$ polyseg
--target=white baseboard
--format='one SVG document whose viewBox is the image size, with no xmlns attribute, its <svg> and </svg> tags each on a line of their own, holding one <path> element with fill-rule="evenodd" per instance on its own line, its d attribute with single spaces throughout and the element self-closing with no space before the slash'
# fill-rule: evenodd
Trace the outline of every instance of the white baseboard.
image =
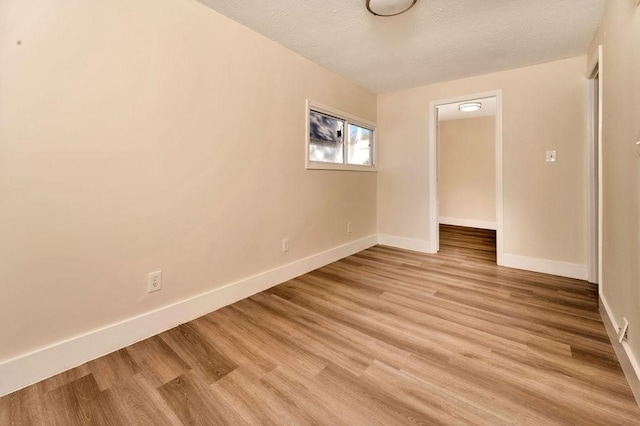
<svg viewBox="0 0 640 426">
<path fill-rule="evenodd" d="M 378 234 L 378 243 L 380 244 L 403 249 L 421 252 L 426 253 L 433 253 L 431 245 L 428 241 L 411 239 L 402 237 L 398 237 L 389 235 L 382 234 Z"/>
<path fill-rule="evenodd" d="M 500 265 L 508 267 L 526 270 L 577 279 L 586 280 L 588 276 L 587 266 L 583 265 L 556 261 L 545 259 L 528 257 L 504 253 L 501 257 Z"/>
<path fill-rule="evenodd" d="M 185 300 L 85 333 L 0 363 L 0 397 L 67 370 L 160 333 L 240 300 L 328 264 L 373 246 L 378 242 L 376 235 L 372 235 L 247 278 Z"/>
<path fill-rule="evenodd" d="M 447 217 L 439 217 L 439 223 L 441 224 L 458 226 L 475 228 L 493 230 L 497 230 L 497 223 L 495 222 L 466 219 Z"/>
<path fill-rule="evenodd" d="M 618 343 L 617 334 L 619 326 L 615 319 L 604 295 L 600 293 L 599 297 L 600 313 L 608 335 L 618 359 L 636 400 L 640 407 L 640 363 L 627 342 Z"/>
</svg>

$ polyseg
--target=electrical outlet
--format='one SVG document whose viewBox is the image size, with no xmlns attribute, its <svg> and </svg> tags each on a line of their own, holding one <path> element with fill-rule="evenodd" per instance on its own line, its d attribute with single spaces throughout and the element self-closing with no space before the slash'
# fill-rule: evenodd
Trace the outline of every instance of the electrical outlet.
<svg viewBox="0 0 640 426">
<path fill-rule="evenodd" d="M 623 343 L 622 342 L 627 340 L 627 335 L 629 323 L 625 316 L 624 318 L 623 316 L 623 323 L 621 328 L 619 329 L 618 334 L 618 339 L 619 343 Z"/>
<path fill-rule="evenodd" d="M 157 272 L 152 272 L 148 274 L 148 293 L 150 293 L 161 290 L 162 288 L 162 271 L 155 271 Z"/>
<path fill-rule="evenodd" d="M 289 250 L 289 238 L 284 238 L 282 241 L 282 252 L 288 252 Z"/>
<path fill-rule="evenodd" d="M 352 233 L 353 229 L 352 224 L 350 221 L 347 225 L 347 231 L 348 233 Z"/>
</svg>

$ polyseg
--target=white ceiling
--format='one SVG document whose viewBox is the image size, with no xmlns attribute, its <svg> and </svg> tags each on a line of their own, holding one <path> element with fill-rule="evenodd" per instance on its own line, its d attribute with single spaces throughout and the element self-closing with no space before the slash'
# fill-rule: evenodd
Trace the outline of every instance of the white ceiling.
<svg viewBox="0 0 640 426">
<path fill-rule="evenodd" d="M 496 115 L 497 106 L 495 97 L 488 97 L 490 98 L 470 99 L 461 102 L 457 102 L 440 106 L 438 106 L 438 121 L 444 121 L 462 119 L 474 118 L 492 116 Z M 458 106 L 462 103 L 466 103 L 467 102 L 479 102 L 483 105 L 480 110 L 469 112 L 462 112 L 458 110 Z"/>
<path fill-rule="evenodd" d="M 556 60 L 584 54 L 599 25 L 606 0 L 418 0 L 416 5 L 406 13 L 395 17 L 375 17 L 366 10 L 365 0 L 197 0 L 202 3 L 375 93 L 380 93 Z"/>
</svg>

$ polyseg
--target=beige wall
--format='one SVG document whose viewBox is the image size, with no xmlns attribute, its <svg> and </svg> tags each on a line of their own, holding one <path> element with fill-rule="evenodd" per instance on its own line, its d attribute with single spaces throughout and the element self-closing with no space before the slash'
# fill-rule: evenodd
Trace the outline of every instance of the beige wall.
<svg viewBox="0 0 640 426">
<path fill-rule="evenodd" d="M 640 67 L 640 9 L 632 0 L 622 1 L 609 1 L 601 27 L 590 51 L 595 51 L 599 43 L 603 45 L 602 73 L 603 91 L 603 124 L 602 129 L 603 151 L 603 274 L 602 291 L 616 321 L 621 325 L 623 316 L 630 321 L 628 342 L 636 360 L 640 361 L 640 160 L 638 148 L 635 144 L 640 134 L 640 80 L 638 71 Z"/>
<path fill-rule="evenodd" d="M 438 128 L 439 134 L 439 178 L 438 182 L 439 210 L 439 216 L 443 218 L 465 219 L 473 221 L 496 222 L 495 116 L 487 117 L 441 121 Z"/>
<path fill-rule="evenodd" d="M 166 305 L 376 232 L 376 173 L 309 171 L 304 170 L 305 106 L 306 97 L 375 122 L 377 97 L 196 2 L 161 0 L 66 1 L 38 0 L 7 0 L 0 2 L 0 325 L 0 360 Z M 163 270 L 163 291 L 146 294 L 147 272 Z M 282 237 L 290 236 L 291 251 L 281 254 Z M 353 234 L 345 233 L 348 221 L 353 222 Z"/>
<path fill-rule="evenodd" d="M 586 152 L 585 148 L 586 126 L 586 96 L 584 72 L 587 60 L 583 56 L 539 65 L 385 94 L 378 97 L 379 152 L 378 201 L 378 231 L 383 234 L 425 241 L 429 241 L 428 174 L 429 102 L 453 97 L 499 89 L 503 90 L 504 253 L 586 265 Z M 545 150 L 557 149 L 559 162 L 552 164 L 545 163 Z"/>
</svg>

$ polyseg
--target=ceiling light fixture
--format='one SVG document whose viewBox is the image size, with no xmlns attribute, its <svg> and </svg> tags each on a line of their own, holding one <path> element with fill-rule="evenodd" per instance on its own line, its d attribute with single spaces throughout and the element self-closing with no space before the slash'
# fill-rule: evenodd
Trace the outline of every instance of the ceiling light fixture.
<svg viewBox="0 0 640 426">
<path fill-rule="evenodd" d="M 462 112 L 472 112 L 481 109 L 482 105 L 480 102 L 466 102 L 468 103 L 463 103 L 458 105 L 458 110 Z"/>
<path fill-rule="evenodd" d="M 415 5 L 417 0 L 366 0 L 366 6 L 368 11 L 374 15 L 386 17 L 399 15 L 405 12 Z"/>
</svg>

